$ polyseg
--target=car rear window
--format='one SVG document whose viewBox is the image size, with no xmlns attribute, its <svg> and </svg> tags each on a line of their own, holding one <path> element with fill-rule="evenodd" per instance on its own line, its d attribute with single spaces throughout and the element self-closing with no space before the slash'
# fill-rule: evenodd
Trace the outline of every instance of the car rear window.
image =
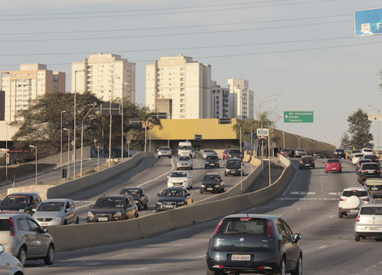
<svg viewBox="0 0 382 275">
<path fill-rule="evenodd" d="M 370 149 L 363 149 L 363 152 L 369 152 L 367 153 L 372 152 L 374 151 Z"/>
<path fill-rule="evenodd" d="M 216 160 L 219 158 L 216 156 L 207 156 L 207 158 L 205 159 L 210 160 Z"/>
<path fill-rule="evenodd" d="M 290 152 L 292 150 L 288 149 L 282 149 L 281 152 Z"/>
<path fill-rule="evenodd" d="M 341 162 L 337 159 L 331 159 L 326 161 L 329 163 L 339 163 Z"/>
<path fill-rule="evenodd" d="M 236 165 L 240 165 L 241 161 L 239 160 L 228 160 L 226 165 L 231 166 Z"/>
<path fill-rule="evenodd" d="M 10 229 L 10 220 L 8 219 L 0 219 L 0 231 L 9 231 Z"/>
<path fill-rule="evenodd" d="M 379 158 L 375 155 L 366 155 L 365 154 L 364 159 L 374 159 Z"/>
<path fill-rule="evenodd" d="M 336 149 L 335 152 L 338 152 L 343 153 L 345 151 L 342 149 Z"/>
<path fill-rule="evenodd" d="M 170 150 L 170 147 L 160 147 L 159 150 Z"/>
<path fill-rule="evenodd" d="M 349 190 L 351 191 L 344 191 L 342 195 L 342 196 L 347 197 L 353 196 L 362 197 L 368 196 L 368 195 L 367 191 Z"/>
<path fill-rule="evenodd" d="M 320 151 L 317 151 L 313 154 L 317 154 L 315 155 L 319 154 L 322 155 L 320 154 L 324 154 Z"/>
<path fill-rule="evenodd" d="M 242 217 L 244 218 L 228 218 L 224 219 L 218 234 L 229 235 L 268 235 L 267 219 L 261 219 Z"/>
<path fill-rule="evenodd" d="M 311 157 L 302 157 L 301 160 L 304 161 L 313 161 L 313 158 Z"/>
<path fill-rule="evenodd" d="M 365 215 L 382 215 L 382 207 L 363 207 L 360 212 L 360 214 Z"/>
<path fill-rule="evenodd" d="M 379 167 L 379 165 L 378 164 L 368 163 L 364 163 L 363 165 L 362 163 L 361 169 L 378 169 Z"/>
<path fill-rule="evenodd" d="M 179 157 L 179 160 L 182 161 L 186 161 L 190 160 L 190 157 L 188 156 L 183 156 Z"/>
<path fill-rule="evenodd" d="M 363 154 L 355 154 L 355 156 L 353 157 L 359 158 L 363 157 Z"/>
</svg>

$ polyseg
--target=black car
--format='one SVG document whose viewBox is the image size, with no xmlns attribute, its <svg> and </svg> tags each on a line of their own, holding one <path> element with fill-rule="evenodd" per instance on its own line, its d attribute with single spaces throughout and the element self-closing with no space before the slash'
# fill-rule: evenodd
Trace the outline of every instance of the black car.
<svg viewBox="0 0 382 275">
<path fill-rule="evenodd" d="M 373 154 L 367 154 L 363 156 L 363 159 L 370 159 L 372 163 L 373 162 L 379 163 L 379 159 L 377 155 Z"/>
<path fill-rule="evenodd" d="M 17 211 L 24 212 L 28 214 L 33 215 L 34 214 L 33 209 L 37 209 L 41 202 L 41 200 L 40 196 L 36 193 L 14 193 L 6 196 L 6 197 L 2 202 L 0 206 L 0 211 Z"/>
<path fill-rule="evenodd" d="M 147 210 L 148 206 L 148 197 L 146 193 L 143 188 L 139 187 L 125 187 L 120 191 L 120 195 L 129 195 L 132 197 L 133 197 L 135 203 L 138 207 L 138 211 L 141 211 L 143 208 Z"/>
<path fill-rule="evenodd" d="M 291 272 L 292 275 L 302 274 L 302 251 L 297 242 L 303 237 L 299 234 L 294 234 L 284 220 L 277 216 L 266 215 L 244 214 L 237 214 L 224 217 L 219 223 L 213 235 L 211 236 L 207 253 L 207 275 L 228 273 L 231 274 L 254 273 L 259 274 L 285 274 Z"/>
<path fill-rule="evenodd" d="M 203 192 L 217 192 L 221 193 L 224 192 L 224 182 L 220 174 L 218 173 L 207 173 L 203 178 L 201 184 L 200 191 L 201 195 Z"/>
<path fill-rule="evenodd" d="M 239 158 L 232 158 L 227 160 L 225 168 L 225 176 L 230 175 L 240 175 L 242 171 L 243 167 L 242 166 L 244 165 L 241 159 Z"/>
<path fill-rule="evenodd" d="M 380 167 L 379 163 L 369 162 L 371 163 L 363 163 L 360 168 L 358 172 L 358 181 L 359 183 L 363 183 L 367 178 L 380 178 L 381 176 L 380 171 Z"/>
<path fill-rule="evenodd" d="M 315 162 L 312 156 L 308 155 L 306 156 L 302 156 L 300 160 L 300 165 L 299 163 L 300 169 L 302 169 L 308 167 L 313 167 L 311 168 L 315 169 Z"/>
<path fill-rule="evenodd" d="M 322 151 L 315 151 L 313 155 L 314 158 L 325 158 L 325 156 Z"/>
<path fill-rule="evenodd" d="M 346 155 L 345 150 L 343 149 L 335 149 L 333 155 L 334 158 L 341 158 L 339 159 L 343 158 L 344 159 Z"/>
<path fill-rule="evenodd" d="M 230 149 L 228 152 L 228 153 L 227 157 L 230 158 L 238 158 L 242 159 L 243 157 L 243 153 L 238 149 Z"/>
<path fill-rule="evenodd" d="M 157 212 L 178 208 L 187 205 L 192 204 L 193 200 L 190 193 L 189 193 L 187 189 L 179 187 L 173 187 L 171 188 L 167 188 L 163 190 L 161 194 L 157 194 L 158 198 L 155 204 L 156 208 L 156 212 Z"/>
<path fill-rule="evenodd" d="M 207 156 L 205 159 L 205 168 L 211 167 L 215 168 L 219 168 L 220 167 L 219 160 L 218 156 Z"/>
<path fill-rule="evenodd" d="M 366 162 L 370 163 L 372 161 L 369 159 L 359 159 L 356 165 L 355 164 L 355 169 L 357 176 L 359 172 L 359 170 L 362 164 Z"/>
<path fill-rule="evenodd" d="M 98 198 L 95 204 L 88 207 L 92 209 L 88 212 L 87 221 L 88 223 L 95 222 L 102 222 L 115 221 L 126 220 L 134 218 L 138 218 L 138 208 L 134 201 L 132 197 L 128 195 L 109 195 Z"/>
</svg>

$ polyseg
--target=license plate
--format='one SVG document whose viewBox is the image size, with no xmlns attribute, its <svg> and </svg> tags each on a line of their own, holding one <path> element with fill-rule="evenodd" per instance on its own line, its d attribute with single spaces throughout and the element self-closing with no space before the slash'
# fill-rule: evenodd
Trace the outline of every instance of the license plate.
<svg viewBox="0 0 382 275">
<path fill-rule="evenodd" d="M 232 261 L 250 261 L 251 257 L 251 255 L 237 255 L 233 254 L 231 258 Z"/>
<path fill-rule="evenodd" d="M 40 223 L 40 226 L 48 226 L 48 223 Z"/>
<path fill-rule="evenodd" d="M 310 166 L 310 164 L 305 164 L 305 166 Z"/>
<path fill-rule="evenodd" d="M 358 213 L 358 210 L 350 210 L 350 213 Z"/>
<path fill-rule="evenodd" d="M 380 230 L 380 227 L 370 227 L 370 230 Z"/>
<path fill-rule="evenodd" d="M 207 190 L 213 190 L 213 188 L 207 188 Z"/>
<path fill-rule="evenodd" d="M 375 190 L 375 191 L 379 189 L 376 187 L 372 187 L 371 190 Z"/>
<path fill-rule="evenodd" d="M 210 163 L 211 167 L 212 166 L 216 165 L 214 163 Z"/>
<path fill-rule="evenodd" d="M 367 170 L 367 173 L 374 173 L 374 170 Z"/>
<path fill-rule="evenodd" d="M 98 220 L 99 221 L 103 222 L 104 221 L 108 221 L 108 218 L 106 217 L 99 217 Z"/>
<path fill-rule="evenodd" d="M 338 168 L 332 168 L 332 170 L 336 170 Z"/>
<path fill-rule="evenodd" d="M 172 205 L 166 205 L 165 207 L 168 209 L 173 209 L 175 207 Z"/>
</svg>

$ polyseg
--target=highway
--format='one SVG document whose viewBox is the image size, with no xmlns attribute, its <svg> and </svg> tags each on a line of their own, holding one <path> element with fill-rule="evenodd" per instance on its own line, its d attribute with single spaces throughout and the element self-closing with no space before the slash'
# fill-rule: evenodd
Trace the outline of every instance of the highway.
<svg viewBox="0 0 382 275">
<path fill-rule="evenodd" d="M 302 170 L 296 169 L 292 179 L 284 193 L 275 200 L 256 208 L 250 209 L 249 213 L 280 215 L 291 227 L 294 233 L 302 233 L 303 239 L 299 242 L 303 251 L 304 274 L 316 275 L 320 274 L 381 274 L 381 263 L 379 249 L 380 242 L 370 239 L 359 242 L 354 241 L 354 217 L 338 218 L 338 200 L 339 194 L 346 186 L 358 186 L 353 167 L 348 160 L 343 160 L 343 173 L 325 173 L 324 166 L 325 160 L 316 160 L 316 170 Z M 67 252 L 57 253 L 55 264 L 49 267 L 44 266 L 41 261 L 28 261 L 26 267 L 27 274 L 143 274 L 205 274 L 205 255 L 209 237 L 213 232 L 218 222 L 217 220 L 172 231 L 156 237 L 129 242 Z M 292 163 L 294 167 L 298 168 L 298 161 L 293 158 Z M 149 170 L 151 175 L 154 168 Z"/>
</svg>

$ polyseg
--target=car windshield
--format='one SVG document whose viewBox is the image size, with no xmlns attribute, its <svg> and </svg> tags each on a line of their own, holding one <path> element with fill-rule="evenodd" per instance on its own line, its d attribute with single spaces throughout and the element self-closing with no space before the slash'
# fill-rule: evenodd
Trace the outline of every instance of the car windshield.
<svg viewBox="0 0 382 275">
<path fill-rule="evenodd" d="M 239 166 L 241 162 L 240 160 L 239 160 L 228 160 L 226 165 L 231 165 L 234 166 L 232 165 Z"/>
<path fill-rule="evenodd" d="M 160 147 L 159 149 L 160 151 L 165 150 L 170 150 L 170 148 L 168 147 Z"/>
<path fill-rule="evenodd" d="M 359 158 L 363 157 L 363 154 L 355 154 L 354 156 L 355 158 Z"/>
<path fill-rule="evenodd" d="M 205 175 L 203 179 L 203 181 L 214 182 L 220 182 L 221 180 L 221 179 L 220 175 Z"/>
<path fill-rule="evenodd" d="M 362 163 L 361 169 L 367 169 L 365 170 L 370 169 L 374 169 L 372 170 L 376 169 L 379 169 L 379 165 L 378 164 L 368 163 L 364 163 L 363 165 Z"/>
<path fill-rule="evenodd" d="M 3 200 L 2 205 L 23 205 L 27 204 L 27 196 L 23 195 L 12 195 L 8 196 Z"/>
<path fill-rule="evenodd" d="M 190 157 L 188 156 L 183 156 L 179 157 L 179 160 L 182 161 L 189 161 L 190 159 Z"/>
<path fill-rule="evenodd" d="M 361 153 L 361 150 L 353 150 L 352 153 Z"/>
<path fill-rule="evenodd" d="M 282 149 L 281 152 L 290 152 L 290 149 Z"/>
<path fill-rule="evenodd" d="M 179 150 L 192 150 L 192 147 L 190 146 L 179 146 Z"/>
<path fill-rule="evenodd" d="M 296 149 L 296 151 L 300 152 L 304 152 L 306 150 L 302 149 Z"/>
<path fill-rule="evenodd" d="M 186 193 L 183 189 L 166 189 L 162 192 L 161 197 L 185 197 Z"/>
<path fill-rule="evenodd" d="M 126 194 L 130 195 L 134 197 L 135 196 L 139 196 L 141 193 L 141 189 L 137 188 L 125 188 L 121 190 L 120 195 L 122 195 Z"/>
<path fill-rule="evenodd" d="M 95 208 L 123 208 L 124 206 L 123 199 L 121 198 L 113 198 L 107 197 L 109 198 L 99 198 L 96 203 L 94 207 Z"/>
<path fill-rule="evenodd" d="M 207 156 L 206 159 L 209 160 L 218 160 L 218 157 L 216 156 Z"/>
<path fill-rule="evenodd" d="M 268 225 L 267 227 L 268 221 L 265 219 L 260 219 L 244 217 L 242 218 L 228 218 L 224 219 L 218 234 L 231 235 L 268 235 Z"/>
<path fill-rule="evenodd" d="M 345 151 L 342 149 L 336 149 L 335 152 L 341 152 L 341 153 Z"/>
<path fill-rule="evenodd" d="M 367 191 L 351 190 L 347 191 L 344 191 L 342 195 L 342 196 L 347 197 L 355 196 L 359 197 L 363 197 L 368 196 L 368 195 Z"/>
<path fill-rule="evenodd" d="M 187 172 L 171 172 L 173 173 L 169 176 L 172 177 L 187 177 Z"/>
<path fill-rule="evenodd" d="M 62 211 L 64 208 L 64 202 L 42 202 L 37 209 L 37 211 L 53 211 L 57 212 L 58 211 Z"/>
<path fill-rule="evenodd" d="M 317 151 L 313 154 L 320 155 L 324 154 L 320 151 Z"/>
<path fill-rule="evenodd" d="M 371 149 L 363 149 L 363 152 L 369 152 L 367 153 L 372 152 L 374 151 Z"/>
<path fill-rule="evenodd" d="M 382 215 L 382 207 L 362 207 L 360 213 L 360 214 L 365 215 Z"/>
<path fill-rule="evenodd" d="M 340 163 L 340 160 L 336 159 L 331 159 L 326 161 L 329 163 Z"/>
<path fill-rule="evenodd" d="M 213 152 L 213 150 L 211 149 L 205 149 L 204 152 Z"/>
</svg>

